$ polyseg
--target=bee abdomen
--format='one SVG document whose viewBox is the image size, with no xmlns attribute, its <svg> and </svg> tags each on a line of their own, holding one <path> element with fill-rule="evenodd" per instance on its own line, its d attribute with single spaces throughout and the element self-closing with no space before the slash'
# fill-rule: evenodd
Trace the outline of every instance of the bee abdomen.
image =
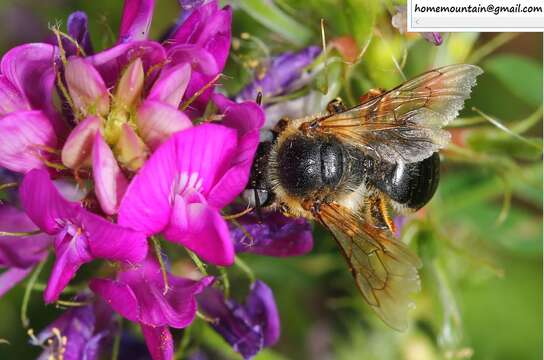
<svg viewBox="0 0 544 360">
<path fill-rule="evenodd" d="M 389 168 L 382 172 L 383 177 L 371 179 L 372 183 L 378 188 L 386 193 L 390 198 L 398 203 L 414 210 L 419 209 L 429 202 L 433 196 L 437 188 L 439 180 L 440 160 L 438 153 L 434 152 L 430 157 L 419 162 L 382 165 L 376 166 L 386 166 Z"/>
</svg>

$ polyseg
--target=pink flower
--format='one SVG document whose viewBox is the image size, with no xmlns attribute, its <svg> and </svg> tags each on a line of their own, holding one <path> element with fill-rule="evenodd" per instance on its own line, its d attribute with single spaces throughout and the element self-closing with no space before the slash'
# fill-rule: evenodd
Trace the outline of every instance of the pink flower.
<svg viewBox="0 0 544 360">
<path fill-rule="evenodd" d="M 0 268 L 7 268 L 0 276 L 0 298 L 14 286 L 25 278 L 32 270 L 36 264 L 44 259 L 47 255 L 49 246 L 53 243 L 53 237 L 47 234 L 38 234 L 21 237 L 19 236 L 0 236 Z M 37 228 L 23 211 L 11 206 L 3 205 L 0 208 L 0 228 L 2 231 L 29 232 L 37 230 Z"/>
<path fill-rule="evenodd" d="M 44 150 L 48 148 L 55 148 L 59 138 L 65 135 L 66 127 L 55 108 L 52 101 L 55 82 L 54 64 L 58 56 L 58 48 L 47 44 L 27 44 L 14 48 L 3 56 L 0 65 L 0 139 L 0 167 L 4 167 L 13 171 L 24 173 L 33 168 L 45 168 L 43 160 L 51 158 Z"/>
<path fill-rule="evenodd" d="M 217 1 L 213 1 L 195 10 L 164 44 L 146 39 L 153 14 L 154 0 L 127 0 L 124 6 L 118 45 L 84 58 L 92 52 L 85 13 L 77 12 L 71 15 L 68 22 L 68 33 L 79 42 L 80 49 L 64 38 L 60 44 L 69 58 L 61 58 L 59 48 L 49 44 L 30 44 L 14 48 L 3 57 L 0 69 L 0 137 L 7 140 L 0 143 L 0 166 L 23 173 L 36 168 L 46 168 L 48 163 L 58 163 L 57 150 L 62 149 L 60 160 L 64 166 L 77 172 L 81 169 L 91 168 L 97 197 L 103 212 L 109 215 L 117 214 L 119 204 L 128 184 L 126 173 L 137 171 L 151 153 L 172 134 L 191 126 L 190 119 L 201 115 L 209 99 L 212 87 L 193 100 L 192 96 L 216 77 L 224 67 L 230 45 L 231 8 L 219 9 Z M 60 97 L 66 110 L 62 117 L 53 104 L 55 85 L 66 90 Z M 190 116 L 179 110 L 180 105 L 189 99 L 193 102 L 187 110 Z M 68 134 L 69 125 L 75 126 Z M 55 84 L 62 77 L 63 83 Z"/>
<path fill-rule="evenodd" d="M 206 261 L 219 265 L 231 265 L 234 258 L 234 251 L 227 224 L 220 214 L 220 210 L 232 201 L 244 188 L 247 182 L 253 156 L 258 142 L 258 138 L 238 138 L 237 132 L 224 126 L 205 124 L 175 134 L 165 143 L 158 148 L 132 181 L 121 203 L 118 223 L 149 235 L 163 233 L 167 240 L 184 245 Z"/>
<path fill-rule="evenodd" d="M 137 262 L 142 260 L 147 254 L 147 241 L 143 234 L 112 223 L 82 208 L 79 203 L 66 200 L 59 192 L 50 179 L 48 173 L 43 170 L 32 170 L 26 174 L 20 187 L 20 194 L 21 202 L 29 218 L 44 232 L 55 237 L 54 246 L 56 254 L 56 260 L 44 294 L 45 301 L 49 303 L 58 299 L 60 293 L 73 277 L 80 266 L 97 258 L 119 261 Z"/>
<path fill-rule="evenodd" d="M 183 328 L 189 325 L 194 319 L 197 308 L 195 295 L 199 293 L 213 281 L 213 277 L 205 277 L 199 281 L 195 281 L 178 277 L 168 274 L 168 291 L 164 294 L 165 285 L 158 262 L 154 256 L 150 255 L 146 260 L 136 266 L 127 265 L 119 272 L 116 280 L 100 279 L 93 279 L 89 287 L 99 295 L 119 314 L 133 322 L 139 323 L 149 350 L 154 360 L 168 360 L 173 358 L 173 342 L 169 327 L 178 328 Z"/>
</svg>

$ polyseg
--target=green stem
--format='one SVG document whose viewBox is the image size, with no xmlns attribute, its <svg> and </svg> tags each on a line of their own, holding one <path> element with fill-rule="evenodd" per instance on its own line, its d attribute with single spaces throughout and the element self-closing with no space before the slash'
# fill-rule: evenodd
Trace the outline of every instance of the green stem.
<svg viewBox="0 0 544 360">
<path fill-rule="evenodd" d="M 113 345 L 112 350 L 112 354 L 111 359 L 113 360 L 117 360 L 119 355 L 121 338 L 123 326 L 123 318 L 119 318 L 118 323 L 118 328 L 115 336 Z"/>
<path fill-rule="evenodd" d="M 81 302 L 75 301 L 61 300 L 57 300 L 56 303 L 57 305 L 67 307 L 81 307 L 86 306 L 90 304 L 90 302 Z"/>
<path fill-rule="evenodd" d="M 255 276 L 253 272 L 249 266 L 240 258 L 236 255 L 234 264 L 246 275 L 252 284 L 256 281 Z"/>
<path fill-rule="evenodd" d="M 155 237 L 151 237 L 156 257 L 159 263 L 164 284 L 163 295 L 166 295 L 169 289 L 168 276 L 165 264 L 162 257 L 162 253 L 159 239 Z"/>
<path fill-rule="evenodd" d="M 197 267 L 200 272 L 204 275 L 208 275 L 206 268 L 206 265 L 200 260 L 198 256 L 191 251 L 187 249 L 186 250 L 191 259 Z"/>
<path fill-rule="evenodd" d="M 84 289 L 80 287 L 68 286 L 67 286 L 63 289 L 62 293 L 65 294 L 77 293 Z M 47 284 L 41 283 L 35 283 L 32 287 L 33 292 L 34 291 L 43 291 L 47 288 Z"/>
<path fill-rule="evenodd" d="M 221 277 L 221 281 L 223 285 L 224 289 L 224 294 L 225 298 L 228 298 L 230 294 L 230 282 L 228 276 L 228 272 L 227 274 L 226 268 L 222 267 L 218 267 Z"/>
<path fill-rule="evenodd" d="M 481 60 L 501 46 L 510 41 L 520 34 L 517 33 L 501 33 L 473 52 L 471 56 L 467 59 L 467 63 L 472 64 L 478 64 Z"/>
<path fill-rule="evenodd" d="M 48 255 L 37 265 L 35 269 L 32 273 L 30 277 L 26 286 L 22 301 L 21 312 L 21 321 L 24 328 L 28 328 L 29 324 L 29 319 L 27 314 L 30 297 L 33 288 L 44 266 L 47 261 L 49 256 Z"/>
<path fill-rule="evenodd" d="M 210 323 L 215 324 L 218 320 L 219 319 L 208 317 L 208 316 L 204 314 L 199 311 L 197 311 L 196 314 L 197 317 L 208 323 Z"/>
<path fill-rule="evenodd" d="M 20 237 L 25 236 L 29 236 L 39 234 L 41 233 L 41 230 L 34 230 L 36 231 L 22 232 L 12 232 L 0 231 L 0 236 L 18 236 Z"/>
<path fill-rule="evenodd" d="M 190 327 L 185 328 L 179 345 L 174 355 L 174 360 L 180 360 L 184 357 L 183 356 L 188 348 L 190 342 L 191 336 L 191 332 L 192 326 L 188 326 Z"/>
<path fill-rule="evenodd" d="M 10 188 L 15 187 L 19 184 L 15 182 L 10 182 L 12 183 L 8 183 L 2 184 L 0 186 L 0 191 Z"/>
</svg>

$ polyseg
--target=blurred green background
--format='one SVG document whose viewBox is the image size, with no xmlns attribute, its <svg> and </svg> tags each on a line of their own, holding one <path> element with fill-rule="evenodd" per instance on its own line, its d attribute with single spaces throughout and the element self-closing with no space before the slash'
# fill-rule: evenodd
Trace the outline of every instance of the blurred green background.
<svg viewBox="0 0 544 360">
<path fill-rule="evenodd" d="M 442 154 L 442 178 L 437 194 L 425 210 L 411 217 L 402 234 L 423 260 L 423 291 L 417 295 L 412 327 L 407 332 L 399 333 L 387 328 L 365 305 L 334 242 L 327 233 L 316 227 L 314 250 L 306 256 L 288 259 L 242 255 L 257 276 L 271 286 L 277 299 L 282 321 L 282 337 L 278 345 L 263 352 L 257 359 L 395 359 L 424 360 L 428 359 L 525 360 L 542 359 L 542 90 L 542 33 L 444 33 L 444 45 L 435 47 L 416 34 L 400 35 L 390 24 L 395 5 L 389 1 L 349 0 L 314 0 L 300 1 L 239 0 L 230 2 L 234 9 L 233 37 L 238 46 L 233 49 L 226 70 L 225 88 L 232 96 L 260 70 L 270 54 L 321 44 L 320 18 L 324 18 L 327 39 L 331 45 L 341 36 L 351 36 L 362 55 L 353 65 L 350 61 L 331 61 L 327 82 L 323 73 L 309 86 L 324 91 L 337 87 L 345 101 L 353 105 L 358 97 L 370 88 L 390 88 L 402 82 L 401 70 L 409 78 L 431 68 L 453 63 L 467 62 L 481 66 L 485 71 L 459 119 L 452 124 L 453 142 Z M 48 35 L 48 25 L 64 24 L 69 12 L 83 9 L 89 16 L 95 50 L 110 46 L 115 40 L 122 8 L 122 1 L 0 0 L 0 49 L 2 53 L 19 43 L 41 41 Z M 0 359 L 24 359 L 36 357 L 40 349 L 27 344 L 28 339 L 19 319 L 20 305 L 25 285 L 20 285 L 0 301 L 0 336 L 11 344 L 0 344 Z M 199 320 L 194 323 L 187 354 L 202 347 L 215 354 L 213 358 L 237 358 L 223 341 Z M 158 38 L 177 18 L 178 6 L 175 0 L 158 0 L 151 33 L 152 38 Z M 30 320 L 37 331 L 61 313 L 53 306 L 45 307 L 36 291 L 30 302 Z M 247 292 L 247 282 L 235 269 L 230 272 L 233 290 L 241 294 Z M 249 33 L 254 41 L 242 40 L 241 33 Z M 331 59 L 339 59 L 339 54 L 334 50 L 329 53 Z"/>
</svg>

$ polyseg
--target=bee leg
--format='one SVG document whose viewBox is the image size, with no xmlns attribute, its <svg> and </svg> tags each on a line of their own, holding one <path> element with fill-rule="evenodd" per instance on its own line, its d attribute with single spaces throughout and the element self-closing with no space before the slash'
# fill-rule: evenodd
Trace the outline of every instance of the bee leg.
<svg viewBox="0 0 544 360">
<path fill-rule="evenodd" d="M 331 114 L 339 113 L 343 112 L 347 109 L 343 102 L 341 98 L 337 97 L 329 102 L 327 106 L 327 111 Z"/>
<path fill-rule="evenodd" d="M 395 226 L 389 214 L 387 207 L 387 201 L 383 195 L 373 195 L 368 199 L 367 214 L 367 218 L 371 224 L 378 228 L 385 230 L 390 230 L 394 234 L 396 230 Z"/>
<path fill-rule="evenodd" d="M 361 96 L 360 97 L 359 99 L 360 103 L 365 103 L 374 98 L 381 95 L 386 91 L 382 89 L 373 89 L 375 88 L 371 89 L 366 93 Z"/>
<path fill-rule="evenodd" d="M 257 94 L 255 101 L 257 105 L 261 106 L 262 104 L 263 93 L 260 90 Z"/>
<path fill-rule="evenodd" d="M 258 189 L 255 188 L 253 191 L 254 191 L 255 205 L 255 209 L 259 224 L 260 224 L 263 222 L 263 218 L 261 208 L 260 197 L 259 199 Z"/>
</svg>

